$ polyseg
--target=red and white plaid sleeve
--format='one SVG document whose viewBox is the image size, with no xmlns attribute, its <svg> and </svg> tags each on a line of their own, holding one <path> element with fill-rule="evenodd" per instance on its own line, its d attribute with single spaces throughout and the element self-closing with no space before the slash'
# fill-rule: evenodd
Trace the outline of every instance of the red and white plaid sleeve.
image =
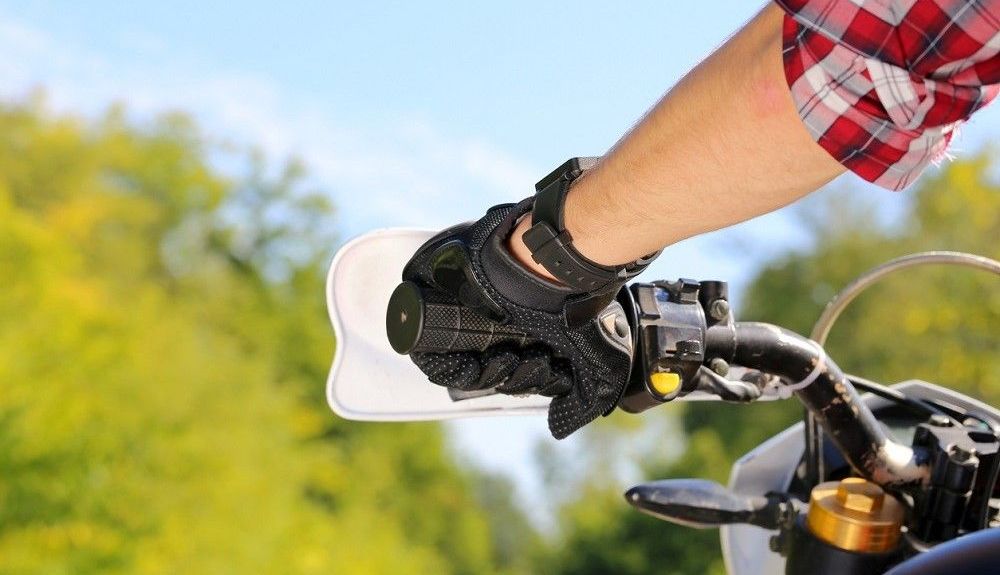
<svg viewBox="0 0 1000 575">
<path fill-rule="evenodd" d="M 800 116 L 817 142 L 843 165 L 866 180 L 896 191 L 910 184 L 930 162 L 943 157 L 957 126 L 1000 94 L 1000 0 L 776 0 L 786 12 L 783 29 L 785 73 Z"/>
</svg>

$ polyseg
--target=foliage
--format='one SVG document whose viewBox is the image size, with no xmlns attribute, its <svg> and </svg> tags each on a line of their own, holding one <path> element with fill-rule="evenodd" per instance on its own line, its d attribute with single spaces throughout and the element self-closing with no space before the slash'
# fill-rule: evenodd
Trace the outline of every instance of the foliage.
<svg viewBox="0 0 1000 575">
<path fill-rule="evenodd" d="M 473 475 L 455 466 L 440 429 L 433 425 L 358 425 L 336 420 L 324 405 L 322 387 L 333 345 L 323 306 L 320 268 L 329 253 L 331 208 L 322 195 L 304 185 L 301 166 L 293 162 L 275 174 L 257 155 L 232 154 L 205 141 L 189 119 L 174 114 L 143 125 L 131 122 L 116 108 L 96 122 L 48 114 L 40 102 L 0 107 L 0 553 L 0 573 L 410 573 L 463 574 L 518 570 L 517 561 L 497 550 L 499 543 L 482 505 L 509 503 L 509 492 L 487 497 L 472 490 Z M 231 165 L 236 175 L 225 175 L 216 165 Z"/>
<path fill-rule="evenodd" d="M 741 319 L 768 321 L 808 334 L 827 299 L 860 273 L 891 258 L 918 251 L 934 249 L 963 250 L 1000 259 L 1000 185 L 990 179 L 991 155 L 987 153 L 951 164 L 913 190 L 912 208 L 897 232 L 886 232 L 873 225 L 863 206 L 846 206 L 838 195 L 806 216 L 814 236 L 813 249 L 786 254 L 761 270 L 749 290 Z M 995 277 L 984 273 L 952 268 L 907 271 L 858 298 L 834 327 L 826 349 L 846 371 L 888 383 L 917 378 L 958 389 L 993 404 L 1000 403 L 1000 296 Z M 566 506 L 561 524 L 565 534 L 550 556 L 551 573 L 574 574 L 723 573 L 716 531 L 699 531 L 678 527 L 641 516 L 624 503 L 616 489 L 601 488 Z M 732 461 L 760 442 L 801 417 L 801 408 L 792 401 L 748 406 L 699 403 L 671 407 L 670 415 L 680 416 L 687 438 L 686 452 L 673 462 L 646 464 L 644 477 L 705 477 L 725 483 Z M 605 426 L 603 433 L 622 433 L 613 426 Z"/>
</svg>

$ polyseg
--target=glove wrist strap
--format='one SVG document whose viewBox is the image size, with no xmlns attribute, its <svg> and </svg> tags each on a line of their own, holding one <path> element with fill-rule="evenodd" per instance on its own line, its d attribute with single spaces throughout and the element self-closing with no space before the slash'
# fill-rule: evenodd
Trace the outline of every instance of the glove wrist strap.
<svg viewBox="0 0 1000 575">
<path fill-rule="evenodd" d="M 533 260 L 542 265 L 548 272 L 573 289 L 583 292 L 597 292 L 611 286 L 620 286 L 643 271 L 659 252 L 644 257 L 634 262 L 618 266 L 609 266 L 596 263 L 583 256 L 573 245 L 573 237 L 565 228 L 563 215 L 566 195 L 574 181 L 587 170 L 595 166 L 599 158 L 571 158 L 536 184 L 536 194 L 532 211 L 532 226 L 523 234 L 523 241 L 531 253 Z"/>
</svg>

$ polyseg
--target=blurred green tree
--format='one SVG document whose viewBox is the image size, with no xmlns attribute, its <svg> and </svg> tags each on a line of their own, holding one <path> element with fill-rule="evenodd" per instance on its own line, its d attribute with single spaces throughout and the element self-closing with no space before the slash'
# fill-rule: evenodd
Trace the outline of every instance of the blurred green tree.
<svg viewBox="0 0 1000 575">
<path fill-rule="evenodd" d="M 1000 259 L 1000 190 L 991 153 L 953 162 L 928 177 L 913 191 L 911 208 L 898 227 L 889 230 L 873 221 L 868 206 L 848 205 L 836 193 L 821 204 L 808 203 L 802 215 L 813 235 L 812 248 L 785 254 L 761 270 L 750 286 L 740 318 L 775 323 L 807 335 L 828 299 L 857 275 L 893 257 L 929 249 L 962 250 Z M 887 383 L 916 378 L 961 390 L 994 405 L 1000 403 L 1000 295 L 995 276 L 956 268 L 931 268 L 906 271 L 865 293 L 841 316 L 826 345 L 829 353 L 845 371 Z M 579 498 L 566 505 L 561 518 L 562 535 L 546 558 L 547 572 L 577 575 L 613 572 L 621 574 L 724 573 L 716 531 L 695 531 L 651 519 L 633 511 L 620 496 L 622 486 L 608 487 L 605 478 L 596 483 L 588 478 Z M 743 406 L 704 402 L 672 406 L 663 415 L 647 412 L 646 418 L 679 417 L 686 437 L 686 450 L 671 462 L 651 451 L 643 467 L 644 477 L 705 477 L 725 483 L 733 460 L 801 417 L 801 407 L 794 401 Z M 607 443 L 605 435 L 624 434 L 620 426 L 606 425 L 589 430 L 591 444 Z"/>
<path fill-rule="evenodd" d="M 298 162 L 274 171 L 259 157 L 207 143 L 187 117 L 172 114 L 140 125 L 115 108 L 96 122 L 48 113 L 41 101 L 0 106 L 0 573 L 248 573 L 512 573 L 524 567 L 513 543 L 498 540 L 483 508 L 494 504 L 516 517 L 504 490 L 473 490 L 475 475 L 454 465 L 440 427 L 430 424 L 381 426 L 349 424 L 330 415 L 321 390 L 333 345 L 324 310 L 321 270 L 332 246 L 330 204 L 309 185 Z"/>
</svg>

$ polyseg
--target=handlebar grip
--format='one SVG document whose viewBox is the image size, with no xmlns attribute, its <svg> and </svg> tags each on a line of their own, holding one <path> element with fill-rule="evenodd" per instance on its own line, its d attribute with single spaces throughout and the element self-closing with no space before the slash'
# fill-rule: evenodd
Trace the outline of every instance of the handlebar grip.
<svg viewBox="0 0 1000 575">
<path fill-rule="evenodd" d="M 501 343 L 513 343 L 521 346 L 530 344 L 535 341 L 525 334 L 483 317 L 471 308 L 454 303 L 440 303 L 427 301 L 416 284 L 405 280 L 397 286 L 390 298 L 386 318 L 386 330 L 390 344 L 397 353 L 431 352 L 444 353 L 456 351 L 481 351 Z"/>
</svg>

